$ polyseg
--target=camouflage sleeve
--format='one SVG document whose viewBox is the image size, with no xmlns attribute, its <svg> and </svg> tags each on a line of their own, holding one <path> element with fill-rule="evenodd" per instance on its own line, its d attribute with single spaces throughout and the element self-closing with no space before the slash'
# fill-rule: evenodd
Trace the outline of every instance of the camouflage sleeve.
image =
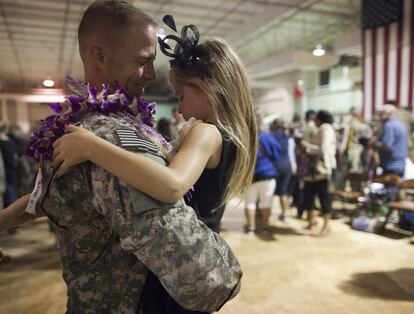
<svg viewBox="0 0 414 314">
<path fill-rule="evenodd" d="M 208 312 L 216 311 L 227 301 L 239 293 L 242 273 L 240 266 L 233 252 L 223 238 L 212 231 L 197 218 L 193 209 L 184 205 L 181 200 L 176 204 L 163 204 L 130 187 L 103 169 L 95 166 L 92 168 L 91 181 L 93 193 L 93 202 L 100 212 L 106 216 L 112 228 L 119 234 L 122 247 L 136 255 L 139 260 L 155 274 L 172 297 L 182 306 L 187 309 Z M 120 145 L 114 132 L 105 132 L 104 138 L 109 141 Z M 148 157 L 157 160 L 157 157 L 147 153 Z"/>
<path fill-rule="evenodd" d="M 213 232 L 197 218 L 193 209 L 187 206 L 182 206 L 164 210 L 154 209 L 137 218 L 136 226 L 140 226 L 127 238 L 123 239 L 123 247 L 133 252 L 157 277 L 172 297 L 182 306 L 187 309 L 196 311 L 209 312 L 217 311 L 229 300 L 237 295 L 240 289 L 240 283 L 242 272 L 239 264 L 232 250 L 221 236 Z M 144 224 L 137 220 L 151 221 L 151 224 Z M 140 243 L 147 235 L 151 235 L 144 243 Z"/>
</svg>

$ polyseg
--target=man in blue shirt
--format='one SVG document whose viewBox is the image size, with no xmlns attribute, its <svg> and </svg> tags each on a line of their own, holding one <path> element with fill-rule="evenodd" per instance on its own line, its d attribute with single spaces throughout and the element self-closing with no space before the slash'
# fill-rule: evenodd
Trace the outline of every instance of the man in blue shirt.
<svg viewBox="0 0 414 314">
<path fill-rule="evenodd" d="M 383 124 L 383 129 L 376 144 L 380 157 L 380 162 L 384 173 L 394 173 L 403 178 L 405 166 L 405 161 L 408 155 L 408 137 L 407 131 L 403 123 L 394 116 L 395 106 L 387 104 L 382 107 L 380 114 Z"/>
</svg>

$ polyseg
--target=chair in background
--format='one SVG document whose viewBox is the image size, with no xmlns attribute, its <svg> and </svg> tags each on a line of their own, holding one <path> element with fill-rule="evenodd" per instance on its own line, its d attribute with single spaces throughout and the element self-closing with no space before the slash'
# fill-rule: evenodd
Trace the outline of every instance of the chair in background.
<svg viewBox="0 0 414 314">
<path fill-rule="evenodd" d="M 393 212 L 397 210 L 400 218 L 403 211 L 409 212 L 414 212 L 414 201 L 406 199 L 408 194 L 414 189 L 414 179 L 409 179 L 411 180 L 406 180 L 401 182 L 398 186 L 399 190 L 399 196 L 400 196 L 399 200 L 388 202 L 387 205 L 389 207 L 389 211 L 381 228 L 380 232 L 385 232 L 389 219 Z M 406 234 L 410 235 L 412 232 L 393 226 L 393 230 Z"/>
<path fill-rule="evenodd" d="M 334 194 L 336 197 L 342 204 L 345 203 L 354 205 L 355 207 L 352 212 L 352 218 L 358 210 L 356 210 L 360 204 L 360 199 L 364 194 L 362 188 L 368 181 L 368 177 L 367 173 L 355 172 L 348 172 L 345 176 L 344 180 L 345 180 L 345 190 L 340 190 L 335 192 Z M 355 185 L 361 188 L 358 190 L 352 190 L 346 189 L 348 185 L 349 186 L 355 186 Z M 344 211 L 344 207 L 342 205 L 343 209 Z"/>
</svg>

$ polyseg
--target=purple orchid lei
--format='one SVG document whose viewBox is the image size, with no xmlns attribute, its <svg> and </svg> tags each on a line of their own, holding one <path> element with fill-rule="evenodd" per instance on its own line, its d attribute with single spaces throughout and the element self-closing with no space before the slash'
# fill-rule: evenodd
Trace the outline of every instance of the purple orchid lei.
<svg viewBox="0 0 414 314">
<path fill-rule="evenodd" d="M 149 103 L 143 99 L 131 98 L 118 82 L 116 86 L 115 94 L 109 94 L 109 84 L 103 84 L 103 89 L 98 93 L 97 89 L 79 82 L 67 76 L 67 81 L 71 90 L 76 94 L 65 97 L 64 104 L 56 103 L 48 105 L 55 112 L 41 121 L 42 126 L 36 131 L 32 133 L 27 149 L 27 154 L 37 160 L 51 160 L 53 155 L 53 143 L 59 138 L 68 132 L 65 125 L 76 123 L 82 114 L 89 112 L 97 112 L 105 115 L 116 114 L 121 117 L 124 121 L 133 125 L 144 133 L 154 143 L 164 156 L 170 156 L 175 153 L 172 145 L 165 140 L 154 128 L 155 112 L 156 114 L 155 102 Z M 192 197 L 191 192 L 195 190 L 192 187 L 184 196 L 188 202 Z M 136 115 L 131 108 L 135 108 Z"/>
<path fill-rule="evenodd" d="M 144 132 L 164 154 L 168 154 L 172 150 L 172 146 L 154 129 L 155 111 L 155 103 L 149 103 L 143 99 L 131 98 L 118 82 L 114 94 L 109 94 L 109 84 L 103 84 L 103 88 L 99 93 L 94 87 L 78 82 L 71 78 L 67 78 L 70 87 L 76 94 L 65 97 L 64 104 L 54 103 L 48 106 L 55 112 L 41 121 L 42 126 L 35 132 L 31 136 L 27 150 L 27 154 L 37 160 L 51 160 L 53 153 L 53 143 L 59 138 L 68 132 L 65 125 L 76 123 L 82 114 L 89 112 L 97 112 L 105 115 L 116 114 L 125 120 Z M 137 113 L 132 112 L 135 107 Z"/>
</svg>

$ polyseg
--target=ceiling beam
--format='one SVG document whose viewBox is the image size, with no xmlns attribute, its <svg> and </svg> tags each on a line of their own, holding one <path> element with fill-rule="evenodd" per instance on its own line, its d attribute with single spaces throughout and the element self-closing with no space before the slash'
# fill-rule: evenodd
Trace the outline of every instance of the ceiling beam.
<svg viewBox="0 0 414 314">
<path fill-rule="evenodd" d="M 59 36 L 55 31 L 53 33 L 49 33 L 33 31 L 31 30 L 29 34 L 27 31 L 19 30 L 13 30 L 13 35 L 22 35 L 29 37 L 40 37 L 43 39 L 47 40 L 48 38 L 55 39 Z M 66 35 L 66 37 L 72 39 L 78 37 L 74 35 L 68 36 L 70 35 Z M 5 32 L 7 31 L 2 28 L 0 28 L 0 33 L 4 31 Z M 16 36 L 15 37 L 15 39 L 17 39 Z"/>
<path fill-rule="evenodd" d="M 7 18 L 3 5 L 2 0 L 0 0 L 0 14 L 2 17 L 3 21 L 6 31 L 10 46 L 13 52 L 14 60 L 16 64 L 20 78 L 20 81 L 22 85 L 24 85 L 24 81 L 23 70 L 20 58 L 13 40 L 13 35 L 8 24 Z"/>
<path fill-rule="evenodd" d="M 178 11 L 182 11 L 182 9 L 194 9 L 195 11 L 199 10 L 201 12 L 210 11 L 215 8 L 223 2 L 221 1 L 215 2 L 211 1 L 199 2 L 191 1 L 175 0 L 174 2 L 174 6 L 177 10 Z M 141 1 L 136 1 L 137 3 L 137 7 L 140 7 L 140 5 L 144 5 L 144 8 L 146 4 L 154 6 L 155 4 L 153 0 L 139 0 Z M 245 8 L 241 8 L 235 13 L 244 16 L 253 14 L 252 10 L 244 9 Z"/>
<path fill-rule="evenodd" d="M 219 14 L 217 18 L 214 20 L 212 22 L 208 28 L 207 27 L 208 31 L 205 33 L 208 35 L 215 29 L 217 29 L 220 24 L 224 21 L 228 20 L 229 16 L 237 10 L 246 0 L 238 0 L 236 3 L 229 8 L 225 10 L 223 10 L 222 14 Z M 212 13 L 210 16 L 214 16 Z"/>
<path fill-rule="evenodd" d="M 310 8 L 305 8 L 301 6 L 301 5 L 284 2 L 274 2 L 262 0 L 247 0 L 247 3 L 248 2 L 265 6 L 276 6 L 290 9 L 294 9 L 300 11 L 304 11 L 320 15 L 326 15 L 344 18 L 352 18 L 354 15 L 350 13 L 338 12 L 338 11 L 322 9 L 314 8 L 308 7 Z"/>
<path fill-rule="evenodd" d="M 44 14 L 32 12 L 23 12 L 20 10 L 16 9 L 14 10 L 7 10 L 7 15 L 11 17 L 14 17 L 29 20 L 38 20 L 49 21 L 58 22 L 59 26 L 62 21 L 62 11 L 59 12 L 59 16 L 58 14 L 52 15 Z M 68 17 L 68 22 L 74 24 L 77 22 L 77 19 L 75 18 Z"/>
<path fill-rule="evenodd" d="M 34 12 L 39 13 L 50 13 L 56 15 L 61 15 L 62 11 L 65 9 L 66 5 L 65 3 L 58 1 L 54 2 L 58 4 L 62 4 L 62 8 L 53 8 L 49 6 L 43 6 L 38 4 L 34 5 L 37 2 L 30 2 L 30 4 L 22 4 L 21 2 L 9 1 L 5 1 L 3 0 L 3 3 L 6 8 L 7 6 L 7 10 L 16 11 L 27 11 L 32 13 Z M 72 9 L 72 13 L 78 13 L 73 8 Z M 79 14 L 83 13 L 79 9 Z"/>
<path fill-rule="evenodd" d="M 56 30 L 60 25 L 60 23 L 52 21 L 52 23 L 47 25 L 44 20 L 32 20 L 32 21 L 28 23 L 27 20 L 16 19 L 16 18 L 12 19 L 9 15 L 8 20 L 8 24 L 13 30 L 17 28 L 23 29 L 26 28 L 31 32 L 34 29 L 39 29 L 53 31 L 57 32 L 57 30 Z M 67 28 L 74 32 L 77 31 L 77 25 L 75 28 L 75 25 L 69 25 L 73 27 L 69 27 Z M 42 23 L 37 23 L 40 22 Z"/>
<path fill-rule="evenodd" d="M 65 44 L 67 33 L 68 19 L 70 8 L 71 7 L 70 0 L 66 0 L 65 3 L 65 8 L 63 21 L 62 26 L 62 30 L 60 38 L 59 56 L 58 58 L 56 75 L 61 78 L 63 76 L 62 74 L 63 58 L 65 51 Z M 62 86 L 62 82 L 60 78 L 58 86 Z"/>
<path fill-rule="evenodd" d="M 300 9 L 298 8 L 287 11 L 271 20 L 267 23 L 260 27 L 256 30 L 244 35 L 239 41 L 235 44 L 236 48 L 239 48 L 249 44 L 251 41 L 261 37 L 265 34 L 278 28 L 286 22 L 292 19 L 303 11 L 303 9 L 308 9 L 315 5 L 319 3 L 324 0 L 308 0 L 310 1 L 305 1 L 300 5 Z M 257 18 L 260 19 L 260 17 Z"/>
<path fill-rule="evenodd" d="M 81 14 L 79 14 L 78 19 L 77 26 L 76 30 L 75 35 L 72 40 L 72 45 L 71 52 L 69 57 L 69 61 L 67 67 L 66 74 L 71 75 L 73 69 L 73 65 L 75 57 L 78 53 L 78 49 L 76 49 L 78 45 L 78 41 L 77 30 L 78 26 L 83 15 L 83 13 Z M 82 10 L 81 8 L 82 13 L 86 8 L 87 1 L 86 0 L 82 0 L 81 5 L 80 3 Z"/>
</svg>

